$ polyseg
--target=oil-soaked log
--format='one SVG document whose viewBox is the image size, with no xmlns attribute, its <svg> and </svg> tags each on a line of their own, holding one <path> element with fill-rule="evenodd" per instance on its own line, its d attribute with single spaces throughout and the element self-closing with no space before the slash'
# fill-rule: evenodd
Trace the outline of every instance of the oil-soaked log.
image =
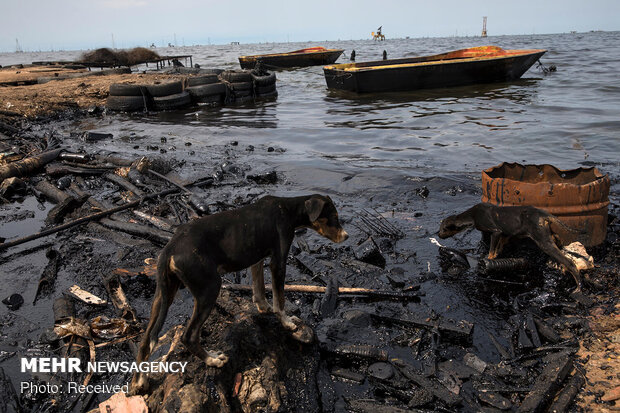
<svg viewBox="0 0 620 413">
<path fill-rule="evenodd" d="M 77 199 L 52 185 L 49 181 L 41 180 L 35 187 L 36 190 L 40 192 L 57 205 L 49 211 L 46 222 L 55 224 L 60 222 L 63 220 L 64 216 L 82 205 L 88 197 L 81 197 Z"/>
<path fill-rule="evenodd" d="M 72 227 L 84 223 L 100 219 L 118 212 L 138 206 L 142 202 L 171 194 L 180 191 L 176 188 L 172 188 L 160 192 L 147 195 L 137 200 L 125 204 L 77 219 L 55 227 L 8 242 L 2 243 L 0 245 L 0 251 L 8 248 L 14 246 L 52 234 Z M 197 182 L 194 185 L 204 184 L 208 182 L 212 182 L 212 179 L 208 178 Z"/>
<path fill-rule="evenodd" d="M 39 281 L 37 290 L 33 301 L 33 305 L 35 304 L 40 294 L 49 294 L 51 291 L 57 275 L 59 264 L 59 255 L 57 251 L 51 248 L 46 252 L 46 256 L 49 260 L 48 263 L 44 269 Z"/>
<path fill-rule="evenodd" d="M 165 231 L 170 232 L 174 231 L 173 225 L 169 223 L 165 220 L 159 217 L 151 215 L 141 211 L 135 210 L 134 209 L 133 213 L 140 218 L 149 222 L 158 228 Z"/>
<path fill-rule="evenodd" d="M 455 406 L 462 403 L 462 398 L 449 391 L 448 389 L 439 383 L 420 374 L 416 373 L 413 367 L 401 359 L 392 359 L 394 364 L 404 376 L 419 386 L 430 392 L 432 394 L 437 398 L 441 400 L 450 407 Z"/>
<path fill-rule="evenodd" d="M 3 369 L 0 366 L 0 412 L 19 412 L 23 411 L 19 401 L 17 394 L 10 378 L 5 374 Z"/>
<path fill-rule="evenodd" d="M 95 155 L 95 160 L 100 163 L 109 163 L 118 166 L 122 167 L 126 167 L 131 166 L 134 160 L 127 159 L 119 157 L 120 156 L 109 154 L 111 155 Z"/>
<path fill-rule="evenodd" d="M 61 154 L 60 154 L 59 158 L 64 161 L 67 161 L 79 163 L 84 163 L 89 162 L 92 158 L 92 156 L 88 154 L 76 153 L 71 153 L 65 152 Z"/>
<path fill-rule="evenodd" d="M 143 237 L 163 246 L 172 238 L 172 233 L 166 232 L 155 228 L 151 228 L 143 225 L 134 223 L 117 221 L 106 218 L 100 220 L 102 225 L 108 228 L 117 230 L 138 236 Z"/>
<path fill-rule="evenodd" d="M 46 180 L 42 180 L 35 185 L 35 189 L 37 190 L 47 197 L 51 202 L 56 203 L 60 203 L 71 196 L 59 189 L 55 186 Z"/>
<path fill-rule="evenodd" d="M 431 331 L 436 330 L 440 333 L 442 338 L 457 341 L 471 342 L 473 331 L 473 324 L 469 322 L 462 320 L 458 322 L 450 322 L 440 319 L 436 320 L 432 320 L 427 317 L 419 316 L 412 314 L 408 314 L 406 318 L 397 318 L 379 315 L 380 314 L 370 314 L 372 319 L 381 323 L 419 328 L 423 328 Z"/>
<path fill-rule="evenodd" d="M 38 155 L 17 161 L 0 167 L 0 181 L 10 177 L 21 177 L 26 176 L 37 170 L 57 158 L 64 149 L 57 149 L 45 152 Z"/>
<path fill-rule="evenodd" d="M 377 401 L 368 399 L 355 399 L 357 400 L 350 399 L 348 402 L 350 409 L 355 412 L 366 413 L 410 413 L 415 411 L 408 408 L 401 408 L 394 406 L 378 403 Z"/>
<path fill-rule="evenodd" d="M 558 333 L 548 324 L 544 321 L 538 318 L 534 318 L 534 321 L 539 333 L 548 341 L 552 343 L 558 343 L 562 341 L 562 339 Z"/>
<path fill-rule="evenodd" d="M 555 395 L 561 384 L 573 367 L 573 361 L 571 353 L 564 352 L 548 357 L 548 363 L 536 380 L 531 391 L 526 397 L 518 408 L 516 413 L 535 413 L 543 411 Z"/>
<path fill-rule="evenodd" d="M 374 298 L 383 298 L 408 301 L 406 300 L 419 300 L 419 295 L 408 293 L 361 288 L 347 287 L 338 287 L 338 294 L 345 296 L 350 295 L 364 296 Z M 327 288 L 321 286 L 285 284 L 284 290 L 288 292 L 293 292 L 317 294 L 324 294 Z M 221 287 L 223 288 L 235 291 L 252 292 L 252 286 L 239 284 L 226 284 Z M 271 291 L 271 284 L 266 284 L 266 290 Z"/>
<path fill-rule="evenodd" d="M 131 192 L 139 197 L 143 197 L 146 193 L 140 189 L 136 186 L 127 180 L 122 177 L 112 173 L 108 173 L 104 175 L 104 178 Z"/>
<path fill-rule="evenodd" d="M 59 164 L 49 165 L 46 168 L 46 174 L 49 176 L 61 176 L 70 174 L 77 175 L 101 175 L 110 171 L 108 169 L 98 168 L 93 168 L 75 167 Z"/>
<path fill-rule="evenodd" d="M 0 121 L 0 132 L 4 133 L 10 136 L 18 134 L 20 131 L 19 129 L 15 127 L 4 122 Z"/>
<path fill-rule="evenodd" d="M 585 381 L 582 375 L 578 372 L 569 379 L 567 384 L 556 399 L 551 406 L 548 411 L 552 413 L 562 413 L 568 410 L 576 396 L 579 392 Z"/>
<path fill-rule="evenodd" d="M 526 315 L 525 321 L 525 325 L 530 334 L 533 343 L 535 347 L 541 347 L 542 345 L 533 317 L 533 316 L 529 311 Z"/>
<path fill-rule="evenodd" d="M 365 380 L 365 375 L 352 370 L 336 367 L 329 373 L 334 376 L 344 378 L 356 382 L 360 384 Z"/>
</svg>

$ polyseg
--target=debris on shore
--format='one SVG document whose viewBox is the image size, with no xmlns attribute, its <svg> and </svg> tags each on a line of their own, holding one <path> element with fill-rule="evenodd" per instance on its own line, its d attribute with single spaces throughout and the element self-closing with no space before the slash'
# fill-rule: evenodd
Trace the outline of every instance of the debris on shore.
<svg viewBox="0 0 620 413">
<path fill-rule="evenodd" d="M 288 262 L 287 311 L 303 319 L 313 330 L 311 337 L 297 337 L 284 330 L 272 314 L 259 314 L 247 293 L 250 280 L 247 273 L 227 274 L 215 308 L 203 330 L 201 345 L 222 350 L 233 356 L 222 369 L 207 368 L 179 343 L 191 305 L 191 295 L 183 290 L 152 360 L 188 361 L 184 374 L 153 374 L 150 378 L 151 393 L 137 399 L 109 394 L 50 394 L 12 391 L 16 380 L 7 369 L 0 369 L 0 409 L 83 411 L 119 404 L 147 405 L 150 411 L 306 411 L 310 412 L 371 411 L 569 411 L 574 402 L 617 409 L 618 296 L 619 240 L 618 205 L 611 205 L 606 241 L 589 252 L 597 265 L 587 271 L 592 284 L 587 292 L 596 303 L 591 308 L 570 298 L 571 281 L 546 265 L 546 257 L 526 245 L 517 247 L 513 255 L 524 260 L 507 262 L 505 269 L 471 265 L 484 255 L 478 251 L 433 246 L 437 271 L 420 271 L 415 253 L 432 248 L 410 223 L 425 225 L 427 232 L 436 231 L 437 222 L 423 222 L 414 207 L 442 193 L 429 183 L 423 198 L 410 187 L 411 205 L 404 203 L 392 207 L 366 200 L 334 200 L 344 205 L 342 216 L 352 239 L 347 245 L 330 245 L 309 232 L 298 231 Z M 72 139 L 85 143 L 80 151 L 70 151 L 43 125 L 40 130 L 24 128 L 23 114 L 37 115 L 75 98 L 66 94 L 52 103 L 38 98 L 11 108 L 20 114 L 0 113 L 0 170 L 6 179 L 18 178 L 21 182 L 8 182 L 2 195 L 3 223 L 32 222 L 46 227 L 21 234 L 32 236 L 27 241 L 14 234 L 0 244 L 0 266 L 24 275 L 34 268 L 24 263 L 41 261 L 36 277 L 24 278 L 25 287 L 5 297 L 7 309 L 0 331 L 8 344 L 0 349 L 0 363 L 15 363 L 20 357 L 71 355 L 85 360 L 135 361 L 136 343 L 146 322 L 155 286 L 152 262 L 177 226 L 201 215 L 239 207 L 289 184 L 279 171 L 266 170 L 250 161 L 257 151 L 271 152 L 257 145 L 252 152 L 233 144 L 211 149 L 228 155 L 227 164 L 213 165 L 215 173 L 201 174 L 169 155 L 134 159 L 97 149 L 96 143 L 109 137 L 77 133 Z M 125 385 L 131 374 L 106 374 L 42 377 L 37 380 L 61 383 L 71 380 L 82 383 Z M 39 326 L 24 311 L 35 299 L 37 309 L 50 313 L 50 325 Z M 45 90 L 46 84 L 27 86 L 58 93 L 83 79 L 67 79 Z M 28 201 L 40 206 L 36 220 L 21 209 Z M 450 285 L 463 294 L 443 295 L 442 285 Z M 458 306 L 476 307 L 476 313 L 458 310 Z M 44 330 L 38 339 L 28 337 L 29 332 Z M 89 102 L 100 105 L 107 92 Z M 125 75 L 109 75 L 121 83 Z M 144 79 L 160 75 L 129 75 Z M 479 315 L 490 314 L 490 322 Z"/>
</svg>

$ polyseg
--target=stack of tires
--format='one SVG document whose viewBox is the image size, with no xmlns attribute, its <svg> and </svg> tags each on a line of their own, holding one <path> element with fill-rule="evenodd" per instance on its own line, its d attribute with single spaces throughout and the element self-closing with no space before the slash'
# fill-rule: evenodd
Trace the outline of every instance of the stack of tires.
<svg viewBox="0 0 620 413">
<path fill-rule="evenodd" d="M 228 88 L 229 92 L 229 101 L 239 103 L 246 103 L 254 100 L 254 86 L 251 72 L 248 70 L 225 70 L 219 76 L 220 80 L 224 82 Z"/>
<path fill-rule="evenodd" d="M 106 106 L 109 110 L 130 112 L 137 111 L 148 111 L 150 98 L 148 97 L 148 93 L 145 86 L 132 84 L 111 84 L 109 90 L 109 95 L 107 99 Z"/>
<path fill-rule="evenodd" d="M 189 92 L 184 89 L 183 81 L 179 80 L 173 82 L 151 85 L 147 85 L 146 88 L 153 101 L 153 109 L 158 111 L 171 110 L 180 108 L 189 105 L 191 102 L 191 98 Z"/>
<path fill-rule="evenodd" d="M 165 110 L 171 110 L 183 107 L 191 103 L 191 98 L 189 92 L 184 90 L 184 85 L 182 80 L 165 83 L 148 85 L 122 84 L 112 84 L 110 87 L 106 107 L 111 110 L 128 112 L 141 111 L 152 109 L 160 111 Z"/>
<path fill-rule="evenodd" d="M 221 82 L 217 74 L 212 73 L 210 74 L 201 74 L 193 77 L 189 77 L 187 82 L 188 86 L 186 89 L 191 96 L 191 100 L 195 103 L 203 103 L 212 105 L 216 105 L 224 103 L 227 92 L 227 88 L 225 84 Z"/>
<path fill-rule="evenodd" d="M 251 76 L 253 80 L 255 95 L 258 98 L 274 98 L 278 96 L 278 93 L 276 89 L 276 77 L 274 72 L 268 73 L 269 72 L 257 73 L 252 72 Z"/>
</svg>

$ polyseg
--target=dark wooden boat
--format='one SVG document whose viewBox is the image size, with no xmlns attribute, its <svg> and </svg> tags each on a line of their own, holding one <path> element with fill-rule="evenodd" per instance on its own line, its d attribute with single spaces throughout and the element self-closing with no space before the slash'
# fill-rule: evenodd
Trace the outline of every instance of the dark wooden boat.
<svg viewBox="0 0 620 413">
<path fill-rule="evenodd" d="M 240 56 L 239 61 L 242 69 L 253 69 L 257 61 L 261 61 L 264 66 L 268 69 L 273 69 L 297 67 L 303 67 L 329 64 L 334 63 L 343 52 L 343 49 L 327 49 L 323 47 L 313 47 L 285 53 L 281 53 L 245 56 Z"/>
<path fill-rule="evenodd" d="M 454 51 L 436 55 L 366 62 L 331 65 L 324 67 L 324 73 L 328 88 L 351 91 L 359 93 L 378 92 L 407 91 L 428 88 L 446 87 L 480 83 L 488 83 L 514 80 L 519 78 L 547 51 L 543 49 L 521 50 L 505 50 L 496 46 L 483 46 Z"/>
</svg>

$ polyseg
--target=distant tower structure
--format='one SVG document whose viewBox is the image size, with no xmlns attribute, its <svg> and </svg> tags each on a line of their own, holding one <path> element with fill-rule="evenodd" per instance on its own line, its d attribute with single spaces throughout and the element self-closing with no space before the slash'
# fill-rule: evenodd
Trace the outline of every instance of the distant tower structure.
<svg viewBox="0 0 620 413">
<path fill-rule="evenodd" d="M 16 48 L 15 52 L 18 53 L 22 53 L 23 51 L 21 47 L 17 38 L 15 39 L 16 41 Z"/>
<path fill-rule="evenodd" d="M 482 30 L 481 37 L 487 37 L 487 30 L 486 26 L 487 20 L 487 16 L 483 16 L 483 26 Z"/>
</svg>

